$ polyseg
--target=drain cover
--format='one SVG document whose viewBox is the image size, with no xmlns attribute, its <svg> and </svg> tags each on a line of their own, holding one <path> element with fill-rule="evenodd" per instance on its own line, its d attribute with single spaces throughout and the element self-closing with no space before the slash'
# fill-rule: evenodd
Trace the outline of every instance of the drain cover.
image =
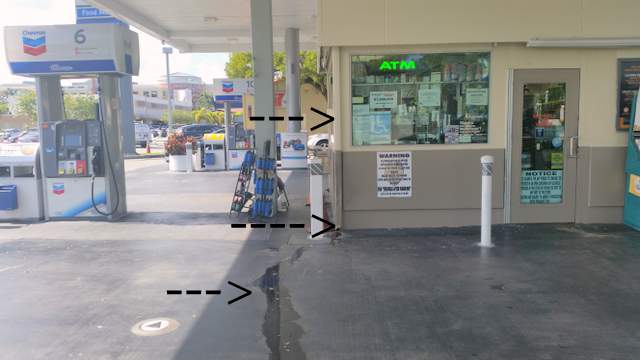
<svg viewBox="0 0 640 360">
<path fill-rule="evenodd" d="M 180 323 L 176 320 L 168 318 L 152 318 L 136 323 L 131 329 L 132 333 L 139 336 L 154 336 L 163 335 L 173 331 L 179 327 Z"/>
</svg>

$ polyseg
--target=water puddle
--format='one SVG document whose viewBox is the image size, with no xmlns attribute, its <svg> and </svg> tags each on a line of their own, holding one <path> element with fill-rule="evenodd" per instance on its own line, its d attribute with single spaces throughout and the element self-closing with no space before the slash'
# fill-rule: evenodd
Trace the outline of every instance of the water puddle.
<svg viewBox="0 0 640 360">
<path fill-rule="evenodd" d="M 299 315 L 293 309 L 287 289 L 280 285 L 280 265 L 278 264 L 266 269 L 264 275 L 257 280 L 255 285 L 259 287 L 264 294 L 267 302 L 267 308 L 262 327 L 262 331 L 268 346 L 271 352 L 269 360 L 307 359 L 300 345 L 299 341 L 304 333 L 302 329 L 295 321 L 299 319 Z M 301 250 L 298 257 L 302 254 Z"/>
</svg>

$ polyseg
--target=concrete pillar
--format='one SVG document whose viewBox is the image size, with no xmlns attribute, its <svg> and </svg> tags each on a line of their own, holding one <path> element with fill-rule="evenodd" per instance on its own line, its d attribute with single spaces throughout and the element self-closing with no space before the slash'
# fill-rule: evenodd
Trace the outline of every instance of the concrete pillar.
<svg viewBox="0 0 640 360">
<path fill-rule="evenodd" d="M 251 0 L 251 24 L 252 46 L 254 81 L 255 90 L 254 103 L 254 116 L 266 117 L 264 121 L 255 121 L 255 135 L 256 153 L 257 157 L 264 157 L 265 142 L 270 141 L 270 157 L 275 158 L 276 154 L 275 121 L 269 121 L 269 117 L 274 115 L 273 58 L 272 4 L 270 0 Z"/>
<path fill-rule="evenodd" d="M 126 75 L 121 77 L 119 82 L 121 111 L 122 115 L 121 131 L 122 137 L 122 152 L 126 154 L 136 155 L 135 130 L 134 121 L 135 119 L 133 106 L 132 81 L 132 76 Z"/>
<path fill-rule="evenodd" d="M 289 117 L 295 116 L 296 117 L 301 116 L 300 86 L 299 63 L 299 29 L 295 28 L 287 28 L 285 35 L 286 69 L 285 73 L 286 83 L 287 108 Z M 300 132 L 301 128 L 301 121 L 288 121 L 287 128 L 287 132 Z"/>
<path fill-rule="evenodd" d="M 230 133 L 231 129 L 232 117 L 231 105 L 229 101 L 224 101 L 224 125 L 225 133 L 224 142 L 225 166 L 225 170 L 229 170 L 229 160 L 228 155 L 231 144 L 230 143 Z"/>
<path fill-rule="evenodd" d="M 49 75 L 47 76 L 40 76 L 36 77 L 37 112 L 38 118 L 38 122 L 39 128 L 42 122 L 55 121 L 61 121 L 65 119 L 62 92 L 60 82 L 60 76 L 56 75 Z"/>
<path fill-rule="evenodd" d="M 122 147 L 122 136 L 121 132 L 122 126 L 122 117 L 121 108 L 114 99 L 118 98 L 121 88 L 119 84 L 121 77 L 116 75 L 104 74 L 98 76 L 101 114 L 105 133 L 106 143 L 104 143 L 105 149 L 109 154 L 104 153 L 105 159 L 105 183 L 107 199 L 108 211 L 114 213 L 108 218 L 117 219 L 127 214 L 125 173 L 123 154 L 121 151 Z"/>
</svg>

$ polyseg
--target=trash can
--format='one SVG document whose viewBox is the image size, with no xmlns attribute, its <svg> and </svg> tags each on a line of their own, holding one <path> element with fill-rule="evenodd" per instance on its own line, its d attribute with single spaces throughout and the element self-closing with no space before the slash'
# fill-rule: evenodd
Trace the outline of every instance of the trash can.
<svg viewBox="0 0 640 360">
<path fill-rule="evenodd" d="M 18 208 L 17 189 L 17 185 L 0 185 L 0 211 L 10 211 L 17 210 Z"/>
</svg>

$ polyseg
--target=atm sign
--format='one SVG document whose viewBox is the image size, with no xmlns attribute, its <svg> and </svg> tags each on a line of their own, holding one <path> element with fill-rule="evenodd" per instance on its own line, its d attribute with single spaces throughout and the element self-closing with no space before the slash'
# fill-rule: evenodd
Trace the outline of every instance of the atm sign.
<svg viewBox="0 0 640 360">
<path fill-rule="evenodd" d="M 384 61 L 380 64 L 379 69 L 380 71 L 403 70 L 414 70 L 416 69 L 416 65 L 414 60 L 403 60 L 399 61 Z"/>
</svg>

